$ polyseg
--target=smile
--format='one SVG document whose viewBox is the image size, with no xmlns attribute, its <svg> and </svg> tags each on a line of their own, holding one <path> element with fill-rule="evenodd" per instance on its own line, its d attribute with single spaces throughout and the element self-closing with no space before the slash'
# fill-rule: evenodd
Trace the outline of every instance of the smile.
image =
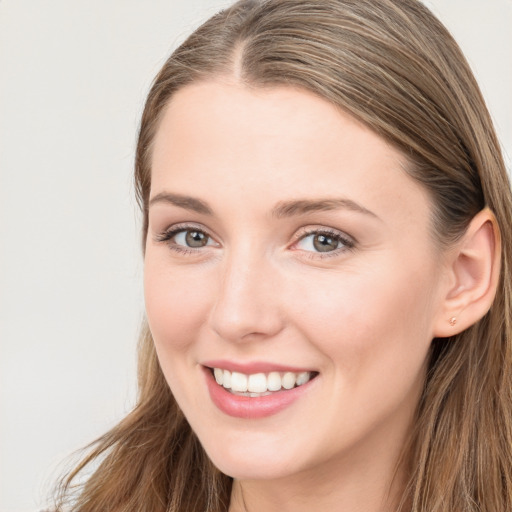
<svg viewBox="0 0 512 512">
<path fill-rule="evenodd" d="M 315 372 L 304 371 L 299 373 L 293 372 L 280 372 L 274 371 L 267 374 L 263 373 L 246 374 L 219 368 L 213 368 L 213 372 L 216 382 L 232 393 L 241 396 L 258 397 L 271 395 L 269 394 L 283 390 L 289 390 L 303 385 L 310 381 Z"/>
<path fill-rule="evenodd" d="M 224 369 L 221 364 L 203 365 L 203 370 L 209 395 L 213 403 L 220 411 L 229 416 L 245 419 L 258 419 L 274 415 L 287 408 L 308 394 L 318 380 L 319 373 L 315 371 L 306 371 L 302 370 L 294 371 L 290 368 L 272 368 L 267 365 L 251 365 L 251 368 L 244 368 L 240 365 L 230 365 L 238 368 Z"/>
</svg>

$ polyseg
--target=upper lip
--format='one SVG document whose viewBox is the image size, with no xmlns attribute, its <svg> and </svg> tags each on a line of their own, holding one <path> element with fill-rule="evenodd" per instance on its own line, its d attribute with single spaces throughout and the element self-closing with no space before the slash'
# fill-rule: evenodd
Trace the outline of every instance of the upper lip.
<svg viewBox="0 0 512 512">
<path fill-rule="evenodd" d="M 244 362 L 237 362 L 225 360 L 209 360 L 201 363 L 203 366 L 211 368 L 218 368 L 227 370 L 233 372 L 233 371 L 249 375 L 249 374 L 262 373 L 269 373 L 274 371 L 281 372 L 290 372 L 299 373 L 308 371 L 310 372 L 315 371 L 311 368 L 297 367 L 264 361 Z"/>
</svg>

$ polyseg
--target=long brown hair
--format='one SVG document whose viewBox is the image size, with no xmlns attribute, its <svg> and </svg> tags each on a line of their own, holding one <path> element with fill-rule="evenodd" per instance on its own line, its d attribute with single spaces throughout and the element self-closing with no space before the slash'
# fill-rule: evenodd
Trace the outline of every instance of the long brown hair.
<svg viewBox="0 0 512 512">
<path fill-rule="evenodd" d="M 255 88 L 288 85 L 309 90 L 353 115 L 408 156 L 408 173 L 428 190 L 433 200 L 433 228 L 439 245 L 449 245 L 463 234 L 473 216 L 486 206 L 494 212 L 502 234 L 501 275 L 494 303 L 484 319 L 458 335 L 432 341 L 428 372 L 413 431 L 404 455 L 411 478 L 403 494 L 402 509 L 412 512 L 497 512 L 512 511 L 512 306 L 511 302 L 512 210 L 511 189 L 494 129 L 479 88 L 457 44 L 439 21 L 418 0 L 241 0 L 202 25 L 171 55 L 154 81 L 142 116 L 135 165 L 136 192 L 144 215 L 143 241 L 147 230 L 147 209 L 150 189 L 152 144 L 163 112 L 174 92 L 188 84 L 222 75 L 231 75 Z M 139 346 L 139 393 L 136 408 L 122 421 L 93 445 L 90 452 L 62 483 L 58 510 L 67 503 L 71 511 L 223 512 L 229 507 L 231 480 L 212 465 L 178 407 L 160 369 L 149 330 L 144 325 Z M 77 490 L 74 483 L 92 462 L 99 465 Z"/>
</svg>

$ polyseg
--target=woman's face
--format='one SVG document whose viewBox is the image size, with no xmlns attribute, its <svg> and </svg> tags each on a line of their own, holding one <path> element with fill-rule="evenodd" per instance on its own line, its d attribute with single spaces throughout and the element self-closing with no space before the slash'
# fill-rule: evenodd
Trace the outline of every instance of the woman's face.
<svg viewBox="0 0 512 512">
<path fill-rule="evenodd" d="M 340 470 L 358 464 L 377 464 L 396 457 L 410 425 L 424 379 L 426 358 L 441 300 L 442 262 L 430 232 L 430 204 L 428 194 L 404 172 L 404 157 L 377 135 L 324 100 L 302 90 L 284 87 L 253 89 L 221 80 L 187 86 L 174 96 L 163 118 L 154 142 L 149 225 L 145 257 L 145 295 L 148 319 L 163 372 L 177 401 L 213 462 L 225 473 L 238 479 L 278 478 L 314 471 Z"/>
</svg>

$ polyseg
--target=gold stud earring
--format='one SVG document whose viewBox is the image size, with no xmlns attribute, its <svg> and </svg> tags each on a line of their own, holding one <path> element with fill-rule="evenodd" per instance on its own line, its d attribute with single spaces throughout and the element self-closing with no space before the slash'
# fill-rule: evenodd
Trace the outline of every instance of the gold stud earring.
<svg viewBox="0 0 512 512">
<path fill-rule="evenodd" d="M 457 320 L 458 319 L 454 316 L 455 317 L 450 318 L 449 322 L 451 326 L 454 326 L 456 324 Z"/>
</svg>

